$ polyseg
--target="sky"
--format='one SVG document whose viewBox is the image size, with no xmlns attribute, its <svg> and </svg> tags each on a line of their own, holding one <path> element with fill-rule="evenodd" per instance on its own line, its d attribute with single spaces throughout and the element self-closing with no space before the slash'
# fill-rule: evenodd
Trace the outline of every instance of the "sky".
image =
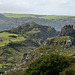
<svg viewBox="0 0 75 75">
<path fill-rule="evenodd" d="M 71 15 L 75 16 L 75 0 L 0 0 L 0 13 L 10 13 L 25 14 L 33 14 L 48 15 Z"/>
</svg>

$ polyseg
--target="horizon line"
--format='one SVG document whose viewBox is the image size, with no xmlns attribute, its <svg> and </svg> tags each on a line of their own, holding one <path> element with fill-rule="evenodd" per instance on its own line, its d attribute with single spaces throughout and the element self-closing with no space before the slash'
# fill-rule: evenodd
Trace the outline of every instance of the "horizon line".
<svg viewBox="0 0 75 75">
<path fill-rule="evenodd" d="M 21 14 L 32 15 L 39 15 L 50 16 L 75 16 L 75 15 L 69 15 L 63 14 L 65 15 L 60 14 L 62 15 L 58 14 L 60 15 L 56 14 L 48 14 L 50 15 L 44 14 L 36 14 L 30 13 L 32 14 L 28 13 L 12 13 L 14 12 L 10 13 L 8 12 L 6 13 L 0 12 L 0 14 Z"/>
</svg>

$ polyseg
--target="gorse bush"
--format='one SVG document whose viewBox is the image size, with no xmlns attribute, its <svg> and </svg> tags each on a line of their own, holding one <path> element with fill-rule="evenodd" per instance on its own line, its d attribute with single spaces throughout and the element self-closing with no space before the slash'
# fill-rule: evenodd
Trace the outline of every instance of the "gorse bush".
<svg viewBox="0 0 75 75">
<path fill-rule="evenodd" d="M 24 73 L 24 75 L 59 75 L 59 71 L 60 72 L 65 68 L 69 66 L 69 61 L 64 57 L 57 54 L 50 54 L 52 55 L 43 56 L 42 58 L 35 60 L 37 61 L 32 62 L 28 68 Z"/>
</svg>

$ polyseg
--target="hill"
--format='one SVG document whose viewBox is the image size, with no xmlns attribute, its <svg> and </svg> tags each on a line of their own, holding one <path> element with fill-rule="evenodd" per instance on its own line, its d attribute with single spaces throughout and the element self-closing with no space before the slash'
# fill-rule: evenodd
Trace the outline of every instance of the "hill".
<svg viewBox="0 0 75 75">
<path fill-rule="evenodd" d="M 43 43 L 41 46 L 34 50 L 27 53 L 24 53 L 24 54 L 21 65 L 17 67 L 15 67 L 17 68 L 12 70 L 14 71 L 11 70 L 9 72 L 7 71 L 8 72 L 4 75 L 14 75 L 12 74 L 17 75 L 17 74 L 20 75 L 36 75 L 34 74 L 39 75 L 44 75 L 42 74 L 46 75 L 50 75 L 49 74 L 53 75 L 57 74 L 55 75 L 74 75 L 75 73 L 75 67 L 72 66 L 75 66 L 75 43 L 74 45 L 75 41 L 74 39 L 75 37 L 73 35 L 75 35 L 75 33 L 72 34 L 72 35 L 70 34 L 62 36 L 58 36 L 49 38 L 44 42 Z M 67 26 L 62 28 L 62 29 L 64 28 L 68 28 L 73 26 L 71 25 L 67 25 Z M 17 70 L 15 71 L 13 70 Z M 62 30 L 61 31 L 62 33 Z"/>
<path fill-rule="evenodd" d="M 24 53 L 27 52 L 28 52 L 35 49 L 41 45 L 41 43 L 49 37 L 52 37 L 58 35 L 59 32 L 57 31 L 53 28 L 46 26 L 39 25 L 33 22 L 34 23 L 27 23 L 18 27 L 10 29 L 10 30 L 1 31 L 0 34 L 0 70 L 7 70 L 13 67 L 14 66 L 18 66 L 16 65 L 20 64 L 21 61 Z"/>
<path fill-rule="evenodd" d="M 56 30 L 60 30 L 63 26 L 68 25 L 70 24 L 75 25 L 75 16 L 69 16 L 55 15 L 41 15 L 27 14 L 0 14 L 0 31 L 10 29 L 13 27 L 16 27 L 23 24 L 28 23 L 35 22 L 40 25 L 45 25 L 50 26 L 56 29 Z"/>
<path fill-rule="evenodd" d="M 27 23 L 17 27 L 18 28 L 13 28 L 10 30 L 6 30 L 6 32 L 15 33 L 16 34 L 20 34 L 25 37 L 26 34 L 28 36 L 32 39 L 36 39 L 34 40 L 40 43 L 41 43 L 49 37 L 57 36 L 59 32 L 57 31 L 53 28 L 46 26 L 39 25 L 34 22 L 30 23 Z M 41 39 L 40 40 L 40 41 L 37 40 Z"/>
</svg>

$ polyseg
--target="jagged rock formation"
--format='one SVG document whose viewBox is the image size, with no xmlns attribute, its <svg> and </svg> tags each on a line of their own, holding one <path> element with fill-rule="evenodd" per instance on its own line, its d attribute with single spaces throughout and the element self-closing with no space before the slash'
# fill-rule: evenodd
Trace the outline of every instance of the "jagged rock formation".
<svg viewBox="0 0 75 75">
<path fill-rule="evenodd" d="M 44 47 L 45 47 L 51 44 L 53 39 L 48 40 L 48 37 L 47 39 L 44 43 Z"/>
<path fill-rule="evenodd" d="M 59 39 L 59 41 L 53 41 L 54 39 L 56 39 L 56 38 L 50 38 L 46 40 L 44 43 L 44 47 L 48 46 L 48 45 L 50 45 L 51 43 L 54 43 L 55 45 L 65 45 L 69 47 L 71 46 L 72 44 L 75 41 L 75 25 L 67 25 L 65 26 L 61 29 L 61 32 L 59 33 L 59 37 L 57 37 L 57 39 Z M 64 39 L 64 40 L 59 39 L 59 37 L 62 37 L 63 36 L 63 38 L 62 39 Z M 68 38 L 65 38 L 65 36 L 69 36 Z M 69 39 L 68 38 L 69 38 Z M 67 39 L 68 39 L 68 40 Z"/>
<path fill-rule="evenodd" d="M 75 25 L 67 25 L 62 28 L 60 33 L 59 36 L 65 36 L 75 33 Z"/>
<path fill-rule="evenodd" d="M 75 29 L 73 25 L 67 25 L 62 28 L 60 33 L 59 36 L 50 38 L 47 38 L 46 42 L 45 40 L 43 44 L 44 46 L 45 47 L 46 47 L 52 44 L 55 46 L 57 45 L 61 45 L 62 46 L 63 44 L 65 48 L 69 48 L 70 47 L 74 45 L 72 45 L 75 40 L 73 39 L 75 38 L 71 36 L 67 36 L 75 33 Z M 36 57 L 34 56 L 38 54 L 35 53 L 34 55 L 30 52 L 26 53 L 24 53 L 22 60 L 22 62 L 27 62 L 33 59 L 30 58 L 34 57 Z M 41 55 L 38 57 L 43 56 L 42 52 Z"/>
<path fill-rule="evenodd" d="M 68 35 L 75 33 L 75 29 L 73 25 L 67 25 L 62 28 L 60 33 L 59 36 L 50 38 L 47 38 L 46 42 L 45 40 L 43 44 L 44 44 L 44 47 L 46 47 L 53 43 L 55 45 L 53 46 L 58 45 L 65 45 L 65 48 L 67 48 L 71 47 L 73 42 L 75 41 L 74 38 L 75 37 L 69 36 Z M 27 62 L 31 60 L 31 58 L 35 56 L 37 54 L 33 55 L 29 52 L 28 53 L 24 53 L 22 60 L 22 62 Z M 41 56 L 43 55 L 42 53 Z"/>
<path fill-rule="evenodd" d="M 58 38 L 51 38 L 50 40 L 50 38 L 45 41 L 44 43 L 44 47 L 46 47 L 51 44 L 53 43 L 55 45 L 65 45 L 66 47 L 70 47 L 71 46 L 73 41 L 71 37 L 62 37 L 62 39 L 61 39 L 57 37 Z M 55 39 L 59 39 L 59 41 L 55 41 Z M 64 39 L 64 40 L 63 41 L 63 39 Z"/>
</svg>

